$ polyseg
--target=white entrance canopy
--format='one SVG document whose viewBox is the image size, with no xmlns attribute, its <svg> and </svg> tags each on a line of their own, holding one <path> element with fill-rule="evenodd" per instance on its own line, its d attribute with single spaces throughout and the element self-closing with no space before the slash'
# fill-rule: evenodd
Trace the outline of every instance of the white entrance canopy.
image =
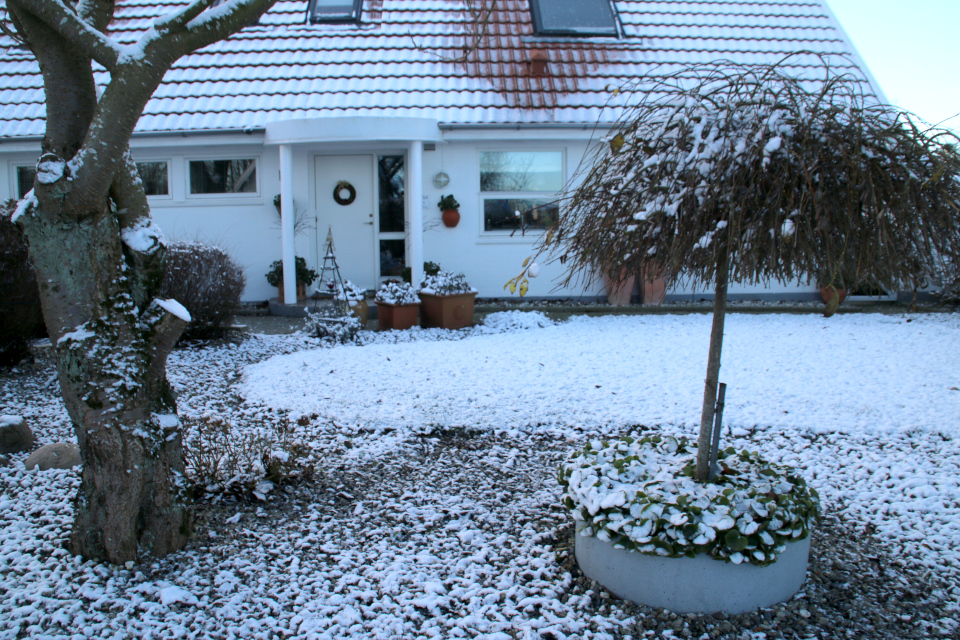
<svg viewBox="0 0 960 640">
<path fill-rule="evenodd" d="M 285 120 L 266 123 L 264 145 L 279 145 L 280 175 L 282 259 L 283 267 L 283 303 L 296 304 L 295 255 L 294 246 L 293 165 L 293 149 L 295 145 L 323 143 L 329 144 L 400 143 L 407 148 L 406 214 L 409 234 L 408 263 L 411 269 L 411 280 L 415 287 L 422 281 L 423 273 L 422 151 L 424 142 L 442 142 L 442 133 L 435 119 L 410 117 L 347 116 Z"/>
</svg>

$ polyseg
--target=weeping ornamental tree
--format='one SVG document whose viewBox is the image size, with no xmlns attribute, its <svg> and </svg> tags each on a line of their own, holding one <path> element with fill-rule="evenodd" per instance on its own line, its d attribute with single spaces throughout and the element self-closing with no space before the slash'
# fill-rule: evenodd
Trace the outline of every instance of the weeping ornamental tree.
<svg viewBox="0 0 960 640">
<path fill-rule="evenodd" d="M 62 396 L 76 432 L 83 459 L 82 480 L 76 503 L 76 517 L 69 544 L 74 553 L 119 564 L 147 557 L 160 557 L 185 545 L 190 529 L 190 515 L 184 492 L 181 435 L 174 397 L 165 376 L 165 360 L 190 318 L 179 303 L 155 297 L 163 271 L 165 250 L 161 233 L 152 222 L 148 202 L 129 151 L 129 140 L 144 108 L 168 69 L 182 56 L 217 41 L 256 21 L 276 0 L 186 1 L 175 12 L 157 19 L 134 43 L 120 44 L 107 30 L 115 9 L 113 0 L 6 0 L 10 23 L 3 31 L 27 46 L 39 62 L 46 99 L 46 129 L 33 190 L 19 205 L 12 217 L 28 241 L 30 259 L 36 271 L 45 323 L 56 350 L 57 370 Z M 93 62 L 109 72 L 109 80 L 100 92 L 94 79 Z"/>
<path fill-rule="evenodd" d="M 545 240 L 546 248 L 562 251 L 572 264 L 564 284 L 602 269 L 661 275 L 671 282 L 682 276 L 696 286 L 714 285 L 715 298 L 695 476 L 700 483 L 707 480 L 711 432 L 717 395 L 728 282 L 759 283 L 820 280 L 842 288 L 860 282 L 892 289 L 915 289 L 946 260 L 955 261 L 960 250 L 960 161 L 954 136 L 944 131 L 924 130 L 903 113 L 876 103 L 861 79 L 837 73 L 825 63 L 801 80 L 786 74 L 782 65 L 746 66 L 727 64 L 693 67 L 632 89 L 640 93 L 639 103 L 628 109 L 604 142 L 582 166 L 579 187 L 569 193 L 557 225 Z"/>
</svg>

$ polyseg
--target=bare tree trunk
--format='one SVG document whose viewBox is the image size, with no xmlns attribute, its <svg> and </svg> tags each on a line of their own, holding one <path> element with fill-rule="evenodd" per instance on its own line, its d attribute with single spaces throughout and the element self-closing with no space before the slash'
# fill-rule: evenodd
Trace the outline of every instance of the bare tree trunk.
<svg viewBox="0 0 960 640">
<path fill-rule="evenodd" d="M 700 482 L 706 482 L 708 478 L 712 428 L 718 389 L 726 305 L 729 268 L 729 249 L 723 245 L 717 265 L 712 327 L 702 409 L 701 423 L 698 441 L 698 453 L 694 479 Z"/>
</svg>

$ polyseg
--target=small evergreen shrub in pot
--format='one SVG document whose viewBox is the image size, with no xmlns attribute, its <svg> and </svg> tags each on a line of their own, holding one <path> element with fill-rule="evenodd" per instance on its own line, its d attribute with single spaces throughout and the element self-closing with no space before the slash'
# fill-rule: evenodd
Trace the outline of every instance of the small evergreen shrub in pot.
<svg viewBox="0 0 960 640">
<path fill-rule="evenodd" d="M 165 271 L 158 297 L 177 299 L 189 312 L 193 320 L 180 339 L 204 339 L 223 336 L 228 318 L 240 304 L 240 299 L 245 286 L 244 272 L 222 248 L 195 242 L 169 244 L 167 251 Z"/>
<path fill-rule="evenodd" d="M 408 283 L 389 281 L 382 285 L 376 294 L 375 301 L 378 307 L 378 330 L 392 330 L 407 330 L 417 324 L 419 311 L 420 299 L 413 287 Z"/>
<path fill-rule="evenodd" d="M 35 275 L 28 257 L 28 248 L 20 231 L 10 218 L 17 204 L 13 199 L 0 206 L 0 366 L 14 365 L 28 354 L 28 340 L 46 336 Z"/>
<path fill-rule="evenodd" d="M 421 303 L 421 327 L 429 328 L 459 329 L 473 324 L 474 304 L 477 291 L 471 287 L 462 273 L 457 274 L 441 271 L 434 275 L 426 277 L 419 292 Z"/>
<path fill-rule="evenodd" d="M 306 287 L 311 285 L 319 276 L 316 271 L 308 267 L 305 258 L 298 256 L 295 259 L 295 276 L 297 291 L 297 298 L 301 299 L 306 297 Z M 279 299 L 282 301 L 283 297 L 283 267 L 281 259 L 271 263 L 271 266 L 265 276 L 269 284 L 278 288 Z"/>
</svg>

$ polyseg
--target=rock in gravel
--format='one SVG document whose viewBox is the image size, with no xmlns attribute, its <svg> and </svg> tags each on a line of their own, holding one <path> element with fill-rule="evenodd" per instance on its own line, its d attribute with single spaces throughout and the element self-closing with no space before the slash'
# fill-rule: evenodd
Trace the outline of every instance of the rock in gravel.
<svg viewBox="0 0 960 640">
<path fill-rule="evenodd" d="M 0 467 L 5 467 L 10 465 L 9 459 L 5 456 L 4 455 L 0 455 Z"/>
<path fill-rule="evenodd" d="M 34 434 L 22 416 L 16 415 L 0 415 L 0 454 L 16 453 L 30 450 L 33 446 L 34 442 Z"/>
<path fill-rule="evenodd" d="M 28 456 L 24 463 L 26 469 L 31 470 L 36 467 L 43 471 L 50 469 L 68 469 L 81 463 L 80 451 L 77 445 L 72 443 L 54 443 L 41 447 Z"/>
</svg>

